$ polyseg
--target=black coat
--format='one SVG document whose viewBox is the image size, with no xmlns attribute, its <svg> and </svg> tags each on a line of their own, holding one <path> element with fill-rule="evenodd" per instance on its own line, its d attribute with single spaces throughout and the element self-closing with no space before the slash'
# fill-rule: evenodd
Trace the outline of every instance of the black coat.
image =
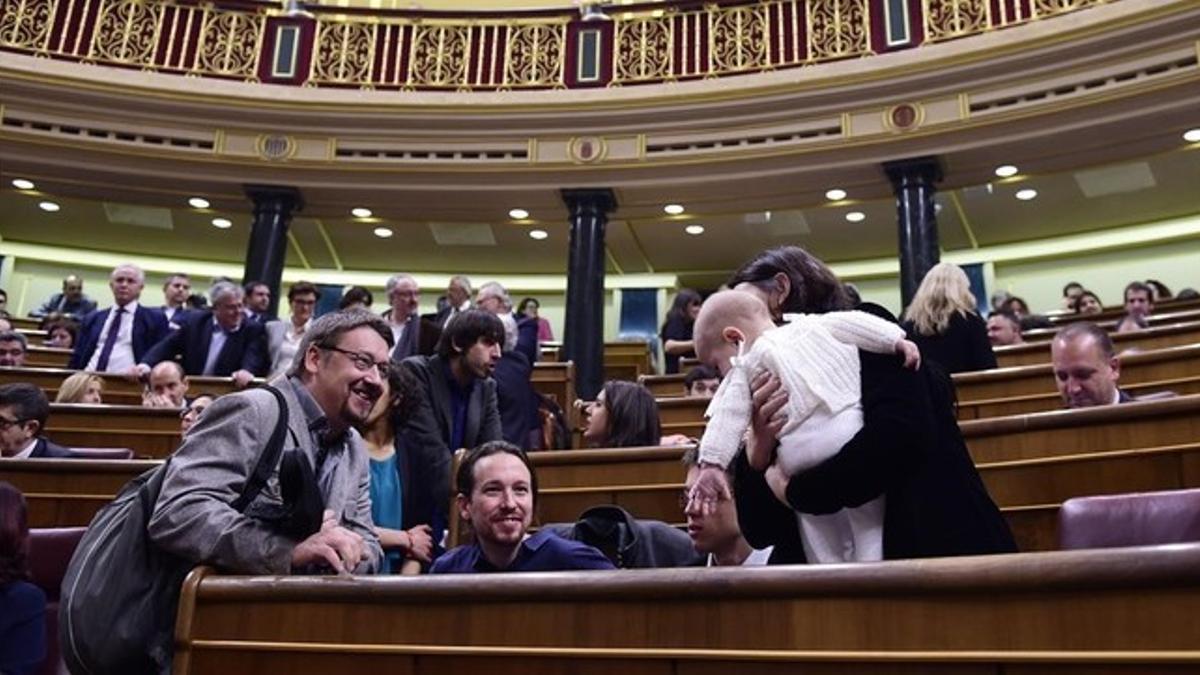
<svg viewBox="0 0 1200 675">
<path fill-rule="evenodd" d="M 947 373 L 969 372 L 997 368 L 997 362 L 987 334 L 986 322 L 977 314 L 971 312 L 965 316 L 956 312 L 952 316 L 944 333 L 928 336 L 917 333 L 911 322 L 905 322 L 903 326 L 911 339 L 920 349 L 923 360 L 934 361 Z"/>
<path fill-rule="evenodd" d="M 882 495 L 887 497 L 884 524 L 884 559 L 894 559 L 1013 552 L 1017 548 L 1004 518 L 988 494 L 966 448 L 954 416 L 949 379 L 924 366 L 917 372 L 904 369 L 898 357 L 860 352 L 864 426 L 835 456 L 791 478 L 786 492 L 791 509 L 776 500 L 761 474 L 750 469 L 742 452 L 736 462 L 735 492 L 742 532 L 754 548 L 776 545 L 773 561 L 804 562 L 794 510 L 819 515 L 861 505 Z"/>
</svg>

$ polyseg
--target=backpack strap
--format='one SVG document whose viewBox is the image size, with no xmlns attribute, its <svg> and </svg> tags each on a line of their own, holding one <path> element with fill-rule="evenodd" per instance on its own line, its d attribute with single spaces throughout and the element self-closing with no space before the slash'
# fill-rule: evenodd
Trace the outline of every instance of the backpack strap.
<svg viewBox="0 0 1200 675">
<path fill-rule="evenodd" d="M 289 412 L 287 403 L 282 393 L 274 386 L 268 385 L 262 388 L 272 393 L 279 405 L 280 411 L 276 424 L 264 450 L 257 463 L 241 494 L 231 505 L 237 512 L 243 512 L 264 487 L 275 468 L 278 464 L 281 456 L 287 429 Z"/>
</svg>

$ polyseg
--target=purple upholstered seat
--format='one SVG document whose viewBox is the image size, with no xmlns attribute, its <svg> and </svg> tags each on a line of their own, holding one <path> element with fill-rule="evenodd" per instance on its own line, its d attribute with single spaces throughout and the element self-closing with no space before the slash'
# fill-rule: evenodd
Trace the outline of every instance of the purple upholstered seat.
<svg viewBox="0 0 1200 675">
<path fill-rule="evenodd" d="M 1065 549 L 1100 548 L 1163 544 L 1200 541 L 1200 489 L 1182 490 L 1075 498 L 1064 503 L 1060 512 L 1060 548 Z"/>
<path fill-rule="evenodd" d="M 45 592 L 47 599 L 46 622 L 47 656 L 39 672 L 40 675 L 51 675 L 66 671 L 61 662 L 57 631 L 58 624 L 57 615 L 59 604 L 61 583 L 70 560 L 86 528 L 80 527 L 30 529 L 30 550 L 29 559 L 34 583 Z"/>
</svg>

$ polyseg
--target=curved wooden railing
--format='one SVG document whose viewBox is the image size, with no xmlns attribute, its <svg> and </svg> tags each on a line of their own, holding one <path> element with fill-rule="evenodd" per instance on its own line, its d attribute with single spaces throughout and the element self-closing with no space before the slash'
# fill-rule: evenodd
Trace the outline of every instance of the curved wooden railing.
<svg viewBox="0 0 1200 675">
<path fill-rule="evenodd" d="M 585 21 L 575 9 L 497 13 L 438 13 L 313 6 L 302 12 L 285 13 L 279 4 L 241 0 L 199 3 L 191 0 L 3 0 L 0 4 L 0 49 L 52 58 L 185 75 L 304 86 L 406 90 L 493 91 L 638 85 L 798 68 L 833 60 L 857 58 L 980 34 L 1101 4 L 1107 0 L 767 0 L 714 3 L 678 2 L 610 8 L 606 20 Z"/>
</svg>

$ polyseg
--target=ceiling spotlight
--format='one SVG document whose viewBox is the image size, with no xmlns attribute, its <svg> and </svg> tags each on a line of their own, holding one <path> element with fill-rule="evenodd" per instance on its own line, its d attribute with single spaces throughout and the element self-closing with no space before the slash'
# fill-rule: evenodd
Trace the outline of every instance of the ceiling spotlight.
<svg viewBox="0 0 1200 675">
<path fill-rule="evenodd" d="M 864 213 L 857 211 L 854 211 L 846 213 L 845 218 L 848 221 L 852 223 L 856 223 L 864 221 L 866 217 Z"/>
<path fill-rule="evenodd" d="M 232 227 L 233 223 L 229 219 L 223 218 L 214 218 L 211 222 L 213 226 L 222 229 L 228 229 Z"/>
<path fill-rule="evenodd" d="M 35 184 L 33 182 L 26 179 L 19 179 L 14 179 L 11 183 L 16 189 L 23 190 L 32 190 L 35 188 Z"/>
<path fill-rule="evenodd" d="M 208 200 L 201 197 L 192 197 L 188 199 L 188 204 L 192 207 L 198 209 L 206 209 L 210 207 L 210 203 Z"/>
<path fill-rule="evenodd" d="M 848 193 L 844 190 L 835 188 L 828 190 L 825 194 L 826 198 L 831 201 L 839 201 L 845 199 Z"/>
<path fill-rule="evenodd" d="M 351 210 L 352 215 L 357 218 L 370 218 L 373 213 L 370 209 L 363 207 L 356 207 Z"/>
<path fill-rule="evenodd" d="M 685 212 L 684 206 L 679 204 L 668 204 L 663 207 L 664 212 L 670 215 L 679 215 Z"/>
<path fill-rule="evenodd" d="M 1200 142 L 1200 128 L 1194 128 L 1196 129 L 1191 129 L 1185 132 L 1183 135 L 1184 140 L 1191 143 L 1195 143 Z"/>
<path fill-rule="evenodd" d="M 528 218 L 530 214 L 527 210 L 519 208 L 512 208 L 508 213 L 511 219 L 520 220 Z"/>
<path fill-rule="evenodd" d="M 1007 178 L 1016 175 L 1019 171 L 1017 167 L 1013 165 L 1003 165 L 998 167 L 994 171 L 995 175 L 1002 178 Z"/>
<path fill-rule="evenodd" d="M 548 233 L 544 230 L 538 229 L 534 229 L 529 232 L 530 237 L 536 240 L 543 240 L 548 238 Z"/>
<path fill-rule="evenodd" d="M 374 235 L 380 238 L 389 238 L 393 236 L 394 232 L 390 228 L 382 227 L 378 227 L 373 230 Z"/>
<path fill-rule="evenodd" d="M 1030 188 L 1026 188 L 1016 192 L 1015 197 L 1020 200 L 1027 201 L 1034 199 L 1038 196 L 1038 192 L 1034 189 Z"/>
<path fill-rule="evenodd" d="M 705 231 L 705 227 L 702 225 L 696 224 L 685 226 L 685 232 L 688 234 L 693 236 L 703 234 Z"/>
<path fill-rule="evenodd" d="M 41 201 L 38 205 L 43 211 L 50 212 L 58 212 L 61 208 L 59 204 L 54 202 L 48 201 Z"/>
</svg>

